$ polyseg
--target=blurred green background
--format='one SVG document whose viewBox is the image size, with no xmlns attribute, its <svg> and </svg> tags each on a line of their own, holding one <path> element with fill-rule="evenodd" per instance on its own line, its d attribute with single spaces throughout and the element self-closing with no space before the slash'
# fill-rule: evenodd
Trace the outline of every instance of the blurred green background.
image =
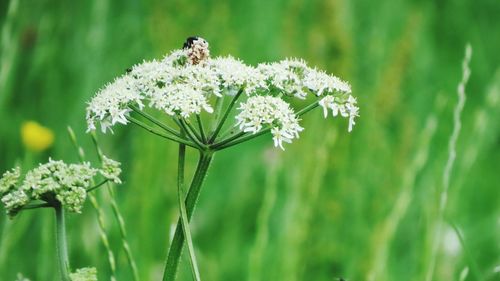
<svg viewBox="0 0 500 281">
<path fill-rule="evenodd" d="M 1 45 L 0 54 L 0 173 L 19 163 L 26 169 L 51 158 L 79 161 L 66 133 L 66 126 L 72 126 L 91 160 L 96 158 L 85 124 L 85 104 L 100 87 L 143 59 L 158 58 L 182 44 L 188 35 L 199 35 L 209 40 L 212 56 L 232 54 L 251 64 L 297 56 L 350 82 L 362 112 L 352 133 L 348 134 L 346 120 L 324 118 L 320 109 L 303 118 L 304 133 L 284 152 L 273 148 L 269 135 L 217 154 L 202 192 L 191 226 L 203 280 L 335 280 L 340 277 L 350 280 L 424 280 L 431 267 L 434 232 L 450 135 L 453 127 L 452 112 L 457 100 L 456 88 L 461 78 L 461 63 L 467 41 L 473 48 L 471 79 L 466 89 L 467 97 L 444 219 L 445 223 L 436 258 L 434 280 L 457 280 L 466 267 L 470 270 L 465 280 L 500 280 L 500 126 L 500 3 L 496 0 L 399 1 L 339 0 L 160 1 L 96 0 L 92 1 L 0 0 Z M 105 153 L 123 162 L 125 184 L 117 188 L 117 200 L 127 222 L 128 238 L 137 261 L 142 280 L 160 280 L 170 231 L 177 219 L 175 176 L 177 146 L 131 126 L 120 126 L 113 135 L 98 135 Z M 58 280 L 51 211 L 24 212 L 12 221 L 0 215 L 0 280 L 14 280 L 18 272 L 33 280 Z M 97 266 L 100 280 L 109 280 L 109 264 L 100 239 L 94 210 L 88 203 L 82 215 L 69 215 L 70 254 L 73 267 Z M 106 191 L 97 192 L 105 213 L 105 223 L 117 263 L 117 280 L 131 280 L 117 225 L 111 214 Z M 37 153 L 28 151 L 21 140 L 20 127 L 31 119 L 54 131 L 55 141 L 50 149 Z M 187 255 L 181 262 L 179 280 L 191 280 Z M 192 172 L 197 161 L 192 150 L 188 162 L 188 172 Z"/>
</svg>

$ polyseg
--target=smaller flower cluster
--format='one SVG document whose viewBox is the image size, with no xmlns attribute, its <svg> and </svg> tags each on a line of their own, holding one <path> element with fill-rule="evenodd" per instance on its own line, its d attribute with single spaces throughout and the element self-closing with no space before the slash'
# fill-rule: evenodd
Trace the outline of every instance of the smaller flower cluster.
<svg viewBox="0 0 500 281">
<path fill-rule="evenodd" d="M 259 64 L 257 69 L 265 75 L 267 84 L 270 90 L 279 92 L 289 96 L 293 96 L 301 99 L 305 99 L 309 93 L 313 93 L 316 97 L 337 94 L 351 94 L 351 89 L 349 84 L 339 79 L 338 77 L 330 75 L 324 72 L 307 66 L 306 62 L 300 59 L 288 59 L 277 62 Z"/>
<path fill-rule="evenodd" d="M 230 56 L 225 57 L 219 57 L 209 60 L 208 64 L 214 73 L 215 72 L 218 78 L 218 83 L 225 89 L 226 89 L 229 95 L 233 95 L 238 90 L 242 89 L 245 94 L 249 96 L 258 92 L 262 92 L 267 91 L 268 87 L 265 81 L 267 77 L 257 69 L 251 66 L 245 64 L 241 61 Z"/>
<path fill-rule="evenodd" d="M 267 96 L 255 96 L 250 98 L 239 106 L 240 113 L 236 116 L 237 124 L 243 132 L 250 132 L 254 134 L 260 131 L 264 125 L 270 126 L 275 146 L 284 150 L 283 146 L 283 142 L 291 143 L 292 139 L 299 137 L 299 133 L 304 129 L 298 124 L 298 119 L 288 103 L 277 97 Z"/>
<path fill-rule="evenodd" d="M 143 106 L 142 101 L 143 97 L 139 93 L 133 83 L 135 81 L 129 76 L 122 76 L 106 86 L 92 99 L 88 105 L 87 111 L 88 131 L 94 130 L 96 129 L 95 124 L 98 120 L 100 122 L 102 131 L 105 132 L 116 123 L 127 124 L 127 120 L 126 117 L 131 110 L 128 106 L 132 103 L 137 104 L 141 109 Z"/>
<path fill-rule="evenodd" d="M 0 194 L 1 200 L 8 214 L 12 216 L 32 201 L 39 200 L 52 204 L 58 202 L 69 211 L 73 212 L 80 213 L 93 179 L 98 173 L 106 179 L 117 183 L 121 183 L 119 176 L 121 172 L 120 163 L 104 156 L 103 161 L 103 166 L 99 169 L 91 167 L 90 163 L 86 162 L 81 164 L 67 164 L 62 161 L 57 161 L 50 159 L 48 163 L 38 165 L 38 167 L 27 172 L 22 182 L 20 182 L 21 174 L 18 167 L 4 173 L 0 181 Z"/>
<path fill-rule="evenodd" d="M 358 104 L 356 100 L 353 96 L 349 95 L 347 98 L 343 97 L 335 97 L 330 95 L 325 97 L 319 101 L 319 105 L 323 108 L 325 119 L 328 115 L 329 108 L 332 112 L 332 115 L 335 117 L 340 114 L 340 116 L 344 117 L 349 119 L 348 131 L 351 132 L 353 127 L 355 123 L 355 118 L 359 116 L 359 109 L 356 104 Z"/>
</svg>

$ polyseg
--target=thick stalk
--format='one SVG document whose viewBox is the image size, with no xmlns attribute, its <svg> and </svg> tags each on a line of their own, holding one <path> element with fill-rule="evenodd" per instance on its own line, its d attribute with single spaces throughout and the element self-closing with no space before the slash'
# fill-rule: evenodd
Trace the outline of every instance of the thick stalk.
<svg viewBox="0 0 500 281">
<path fill-rule="evenodd" d="M 213 156 L 213 152 L 200 152 L 200 156 L 196 170 L 192 180 L 191 185 L 185 200 L 186 214 L 189 221 L 192 217 L 197 200 L 200 193 L 203 181 L 206 175 Z M 175 232 L 168 254 L 162 281 L 171 281 L 175 280 L 177 269 L 183 246 L 185 241 L 181 222 L 179 219 Z"/>
<path fill-rule="evenodd" d="M 193 277 L 194 280 L 199 281 L 201 280 L 197 263 L 189 225 L 189 221 L 187 217 L 187 214 L 184 199 L 185 199 L 184 182 L 184 176 L 185 156 L 186 148 L 184 144 L 179 144 L 178 170 L 177 187 L 178 185 L 178 202 L 179 206 L 180 220 L 182 223 L 182 227 L 184 236 L 187 242 L 188 249 Z"/>
<path fill-rule="evenodd" d="M 56 223 L 56 241 L 59 263 L 59 267 L 62 281 L 70 281 L 69 274 L 70 268 L 68 254 L 66 236 L 65 220 L 63 207 L 59 203 L 53 208 L 55 209 Z"/>
</svg>

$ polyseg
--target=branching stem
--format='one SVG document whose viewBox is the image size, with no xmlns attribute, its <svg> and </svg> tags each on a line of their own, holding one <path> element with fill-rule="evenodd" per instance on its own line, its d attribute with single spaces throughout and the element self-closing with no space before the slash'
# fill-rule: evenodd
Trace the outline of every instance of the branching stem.
<svg viewBox="0 0 500 281">
<path fill-rule="evenodd" d="M 135 112 L 147 119 L 156 125 L 160 127 L 170 133 L 178 137 L 178 138 L 182 138 L 180 134 L 174 129 L 161 122 L 149 114 L 132 105 L 128 106 Z"/>
<path fill-rule="evenodd" d="M 243 92 L 243 89 L 240 89 L 233 98 L 227 108 L 213 133 L 208 141 L 209 143 L 213 143 L 215 140 L 218 134 L 222 128 L 234 105 Z"/>
<path fill-rule="evenodd" d="M 173 136 L 167 135 L 155 129 L 150 127 L 134 118 L 129 116 L 128 118 L 127 116 L 127 120 L 152 133 L 156 135 L 164 138 L 170 140 L 180 143 L 181 143 L 194 148 L 198 148 L 196 145 L 191 142 L 184 139 L 179 138 L 175 136 Z"/>
<path fill-rule="evenodd" d="M 70 266 L 69 262 L 67 245 L 66 234 L 65 221 L 64 210 L 61 204 L 57 203 L 54 207 L 55 211 L 56 223 L 56 236 L 57 248 L 59 263 L 59 267 L 62 281 L 70 281 L 69 273 L 70 271 Z"/>
<path fill-rule="evenodd" d="M 207 173 L 210 164 L 213 158 L 213 152 L 200 152 L 200 156 L 196 170 L 192 180 L 191 185 L 185 200 L 186 213 L 188 221 L 190 220 L 193 214 L 196 203 L 201 190 L 202 183 Z M 179 219 L 175 232 L 168 254 L 164 270 L 163 281 L 171 281 L 175 280 L 178 265 L 184 243 L 184 237 L 181 220 Z"/>
<path fill-rule="evenodd" d="M 184 185 L 184 172 L 186 147 L 182 144 L 179 144 L 178 170 L 177 186 L 178 188 L 178 200 L 180 216 L 184 237 L 186 238 L 190 260 L 192 272 L 194 280 L 199 281 L 201 280 L 197 263 L 189 225 L 189 222 L 187 214 L 184 200 L 185 196 Z"/>
</svg>

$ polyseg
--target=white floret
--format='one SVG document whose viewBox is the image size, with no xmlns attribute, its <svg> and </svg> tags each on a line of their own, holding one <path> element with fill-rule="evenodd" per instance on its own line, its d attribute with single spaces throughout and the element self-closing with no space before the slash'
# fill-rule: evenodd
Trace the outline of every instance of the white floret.
<svg viewBox="0 0 500 281">
<path fill-rule="evenodd" d="M 298 138 L 300 133 L 303 129 L 298 123 L 298 119 L 288 103 L 277 97 L 267 96 L 253 96 L 239 106 L 240 113 L 236 116 L 237 124 L 242 132 L 249 132 L 254 134 L 262 130 L 264 126 L 270 126 L 272 135 L 273 135 L 274 145 L 283 149 L 283 142 L 290 143 L 294 138 Z"/>
</svg>

